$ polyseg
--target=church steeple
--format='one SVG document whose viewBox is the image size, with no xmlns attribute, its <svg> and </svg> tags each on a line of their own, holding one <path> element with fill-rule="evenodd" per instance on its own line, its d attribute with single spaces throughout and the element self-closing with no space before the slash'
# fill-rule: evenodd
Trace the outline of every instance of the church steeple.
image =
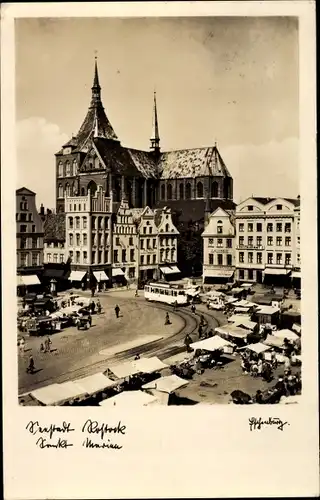
<svg viewBox="0 0 320 500">
<path fill-rule="evenodd" d="M 158 153 L 160 152 L 160 140 L 158 123 L 157 110 L 156 96 L 156 92 L 154 92 L 154 97 L 153 114 L 152 131 L 152 135 L 150 140 L 151 144 L 150 148 L 153 152 Z"/>
<path fill-rule="evenodd" d="M 98 70 L 97 63 L 97 56 L 95 56 L 95 60 L 94 77 L 92 89 L 92 95 L 91 106 L 95 107 L 96 106 L 101 103 L 101 88 L 99 82 Z"/>
</svg>

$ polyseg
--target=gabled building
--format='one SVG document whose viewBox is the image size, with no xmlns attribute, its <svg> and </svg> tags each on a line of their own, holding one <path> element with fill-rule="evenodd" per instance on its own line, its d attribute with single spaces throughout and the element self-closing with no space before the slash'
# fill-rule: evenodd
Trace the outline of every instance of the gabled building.
<svg viewBox="0 0 320 500">
<path fill-rule="evenodd" d="M 218 202 L 223 208 L 233 209 L 233 181 L 216 145 L 207 147 L 165 152 L 161 152 L 156 98 L 154 94 L 153 128 L 149 151 L 143 151 L 122 146 L 108 118 L 102 103 L 97 61 L 95 61 L 94 76 L 90 106 L 78 133 L 68 141 L 56 155 L 56 204 L 57 212 L 65 212 L 65 196 L 87 196 L 89 188 L 92 196 L 100 184 L 107 197 L 112 197 L 117 210 L 122 199 L 127 199 L 129 208 L 143 208 L 147 206 L 154 208 L 168 206 L 176 213 L 180 211 L 184 220 L 195 215 L 199 220 L 203 219 L 206 199 L 214 210 Z"/>
<path fill-rule="evenodd" d="M 213 213 L 209 215 L 205 229 L 202 234 L 203 240 L 203 284 L 224 283 L 233 280 L 235 269 L 235 222 L 234 211 L 228 211 L 218 207 Z"/>
<path fill-rule="evenodd" d="M 44 232 L 43 223 L 36 207 L 36 194 L 32 191 L 25 187 L 16 190 L 16 247 L 17 271 L 19 276 L 18 281 L 18 286 L 31 286 L 40 284 L 38 275 L 40 274 L 43 268 L 43 256 L 44 242 L 43 244 Z"/>
<path fill-rule="evenodd" d="M 128 201 L 123 199 L 115 216 L 115 220 L 113 226 L 113 233 L 112 237 L 113 243 L 112 277 L 114 282 L 123 282 L 123 277 L 128 282 L 134 281 L 138 278 L 139 272 L 138 243 L 138 233 L 133 212 L 129 207 Z"/>
</svg>

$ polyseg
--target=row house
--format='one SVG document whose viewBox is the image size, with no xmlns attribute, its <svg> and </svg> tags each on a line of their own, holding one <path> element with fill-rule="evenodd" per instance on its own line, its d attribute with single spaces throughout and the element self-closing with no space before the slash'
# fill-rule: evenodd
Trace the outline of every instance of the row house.
<svg viewBox="0 0 320 500">
<path fill-rule="evenodd" d="M 259 282 L 272 282 L 285 284 L 290 282 L 291 274 L 297 264 L 299 252 L 297 244 L 299 236 L 297 235 L 298 221 L 300 217 L 300 199 L 252 197 L 242 202 L 237 206 L 236 211 L 236 279 L 240 281 Z"/>
<path fill-rule="evenodd" d="M 43 268 L 44 232 L 43 223 L 36 207 L 36 194 L 32 191 L 25 187 L 16 190 L 16 263 L 18 278 L 18 286 L 31 286 L 40 284 L 39 277 Z"/>
<path fill-rule="evenodd" d="M 235 228 L 234 211 L 224 210 L 218 207 L 209 217 L 204 232 L 202 233 L 203 241 L 203 284 L 221 283 L 225 283 L 233 280 L 235 269 Z"/>
</svg>

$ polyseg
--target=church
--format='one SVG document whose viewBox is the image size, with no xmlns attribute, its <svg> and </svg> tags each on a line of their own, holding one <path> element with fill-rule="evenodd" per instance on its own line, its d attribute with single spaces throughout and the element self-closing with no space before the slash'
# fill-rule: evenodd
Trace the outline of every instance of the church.
<svg viewBox="0 0 320 500">
<path fill-rule="evenodd" d="M 170 207 L 173 213 L 179 213 L 182 221 L 204 219 L 205 212 L 211 212 L 220 206 L 226 209 L 233 209 L 233 180 L 215 144 L 214 146 L 162 152 L 160 146 L 160 140 L 157 111 L 156 95 L 154 95 L 153 124 L 152 136 L 150 140 L 150 151 L 145 151 L 123 147 L 106 114 L 101 97 L 97 60 L 95 60 L 93 86 L 90 105 L 79 132 L 68 141 L 56 155 L 56 213 L 65 213 L 65 196 L 86 196 L 89 190 L 93 196 L 100 185 L 107 197 L 112 197 L 114 213 L 119 208 L 121 200 L 125 199 L 131 208 L 140 208 L 148 206 L 152 208 Z"/>
</svg>

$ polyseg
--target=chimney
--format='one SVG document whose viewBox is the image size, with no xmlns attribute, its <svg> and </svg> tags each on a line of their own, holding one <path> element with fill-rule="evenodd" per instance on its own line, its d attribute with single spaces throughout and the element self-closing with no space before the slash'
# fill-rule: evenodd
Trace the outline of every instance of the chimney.
<svg viewBox="0 0 320 500">
<path fill-rule="evenodd" d="M 45 215 L 45 210 L 43 205 L 41 202 L 40 209 L 40 215 L 43 216 Z"/>
</svg>

